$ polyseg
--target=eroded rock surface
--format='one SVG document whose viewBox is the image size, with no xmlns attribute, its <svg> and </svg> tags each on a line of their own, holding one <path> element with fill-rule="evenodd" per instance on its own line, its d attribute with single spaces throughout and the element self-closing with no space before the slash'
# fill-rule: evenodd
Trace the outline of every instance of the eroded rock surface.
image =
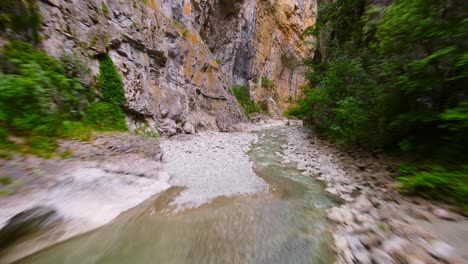
<svg viewBox="0 0 468 264">
<path fill-rule="evenodd" d="M 313 24 L 316 1 L 308 0 L 295 1 L 287 0 L 275 1 L 175 0 L 124 1 L 114 0 L 71 0 L 67 1 L 41 0 L 40 9 L 43 19 L 42 33 L 45 37 L 41 44 L 47 52 L 57 57 L 65 58 L 77 66 L 76 70 L 84 82 L 95 88 L 99 71 L 97 55 L 108 52 L 123 77 L 127 101 L 126 112 L 132 128 L 147 124 L 165 134 L 190 133 L 208 130 L 233 131 L 242 129 L 241 123 L 247 122 L 230 90 L 233 85 L 246 85 L 250 87 L 253 99 L 265 102 L 274 116 L 280 117 L 284 106 L 299 95 L 299 86 L 304 82 L 302 60 L 307 54 L 302 33 L 305 28 Z"/>
<path fill-rule="evenodd" d="M 71 154 L 65 159 L 56 158 L 44 159 L 32 156 L 16 156 L 11 160 L 0 159 L 0 175 L 10 175 L 15 182 L 22 182 L 21 186 L 11 195 L 0 197 L 0 228 L 5 227 L 0 232 L 0 247 L 11 246 L 4 252 L 0 252 L 0 263 L 9 263 L 51 245 L 107 224 L 123 212 L 136 206 L 152 196 L 169 188 L 169 175 L 162 170 L 161 156 L 156 139 L 148 139 L 128 133 L 105 133 L 94 136 L 89 142 L 72 141 L 68 140 L 61 142 L 59 152 L 69 150 Z M 22 236 L 28 236 L 26 241 L 18 241 Z"/>
</svg>

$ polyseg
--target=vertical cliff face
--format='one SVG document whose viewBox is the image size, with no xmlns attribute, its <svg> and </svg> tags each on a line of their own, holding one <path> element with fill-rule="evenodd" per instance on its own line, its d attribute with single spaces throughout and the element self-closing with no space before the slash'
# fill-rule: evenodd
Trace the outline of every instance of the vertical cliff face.
<svg viewBox="0 0 468 264">
<path fill-rule="evenodd" d="M 197 29 L 212 53 L 221 61 L 222 70 L 226 74 L 231 85 L 247 85 L 256 101 L 266 101 L 272 114 L 278 117 L 291 100 L 300 95 L 299 87 L 304 84 L 304 68 L 301 61 L 309 54 L 310 46 L 306 45 L 307 37 L 303 37 L 304 30 L 309 26 L 313 25 L 315 20 L 316 0 L 305 0 L 239 1 L 217 0 L 206 1 L 192 0 L 191 4 L 195 7 L 195 29 Z"/>
<path fill-rule="evenodd" d="M 303 29 L 313 23 L 315 5 L 312 0 L 245 1 L 211 0 L 96 0 L 41 0 L 40 9 L 43 18 L 42 33 L 44 37 L 42 44 L 46 51 L 57 57 L 67 56 L 84 64 L 88 68 L 81 73 L 84 82 L 95 86 L 99 69 L 96 55 L 108 52 L 121 74 L 124 81 L 127 100 L 127 112 L 130 124 L 135 127 L 146 123 L 166 134 L 185 133 L 206 130 L 230 131 L 239 129 L 246 120 L 231 92 L 232 85 L 248 85 L 255 100 L 268 100 L 271 113 L 280 114 L 280 107 L 285 106 L 288 99 L 296 96 L 303 77 L 300 61 L 307 53 L 301 37 Z M 262 80 L 273 80 L 276 85 L 262 85 Z"/>
</svg>

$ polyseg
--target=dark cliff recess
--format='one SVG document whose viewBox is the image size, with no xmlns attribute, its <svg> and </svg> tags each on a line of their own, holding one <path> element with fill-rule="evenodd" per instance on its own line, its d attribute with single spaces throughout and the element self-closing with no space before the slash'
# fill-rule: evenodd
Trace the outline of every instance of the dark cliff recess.
<svg viewBox="0 0 468 264">
<path fill-rule="evenodd" d="M 0 32 L 2 32 L 9 38 L 22 38 L 29 41 L 34 44 L 36 44 L 40 41 L 39 36 L 39 32 L 41 25 L 41 16 L 38 9 L 38 4 L 36 0 L 2 0 L 0 3 Z"/>
</svg>

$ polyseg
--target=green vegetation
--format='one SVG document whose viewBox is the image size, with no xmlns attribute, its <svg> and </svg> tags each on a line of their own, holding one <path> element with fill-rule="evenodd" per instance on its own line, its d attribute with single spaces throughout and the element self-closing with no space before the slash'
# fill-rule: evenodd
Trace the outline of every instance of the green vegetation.
<svg viewBox="0 0 468 264">
<path fill-rule="evenodd" d="M 423 194 L 429 197 L 450 202 L 457 203 L 463 206 L 465 210 L 468 210 L 468 166 L 461 167 L 461 170 L 453 171 L 440 166 L 433 166 L 425 168 L 409 166 L 401 166 L 400 171 L 401 176 L 398 178 L 402 183 L 402 189 L 412 192 Z"/>
<path fill-rule="evenodd" d="M 268 111 L 268 107 L 266 102 L 255 103 L 255 102 L 250 99 L 250 93 L 248 87 L 244 86 L 234 86 L 232 89 L 234 95 L 239 103 L 243 109 L 246 116 L 249 118 L 252 113 L 262 113 L 260 112 L 267 113 Z"/>
<path fill-rule="evenodd" d="M 55 145 L 48 138 L 60 136 L 61 125 L 63 121 L 70 119 L 78 119 L 82 116 L 84 87 L 75 78 L 66 76 L 62 63 L 24 42 L 12 41 L 5 46 L 1 54 L 0 73 L 0 122 L 2 126 L 0 142 L 4 145 L 9 145 L 7 139 L 11 134 L 27 138 L 26 143 L 32 150 L 39 149 L 52 149 Z"/>
<path fill-rule="evenodd" d="M 101 60 L 100 84 L 102 96 L 102 102 L 92 102 L 87 108 L 90 93 L 76 78 L 80 72 L 64 67 L 64 63 L 59 61 L 27 43 L 16 41 L 11 41 L 5 45 L 0 55 L 0 146 L 2 157 L 9 157 L 11 151 L 30 153 L 45 157 L 50 157 L 57 147 L 56 138 L 77 138 L 83 140 L 88 140 L 93 130 L 126 130 L 124 114 L 121 107 L 125 102 L 122 80 L 107 54 Z M 10 142 L 10 136 L 18 137 L 25 142 L 18 143 Z"/>
<path fill-rule="evenodd" d="M 118 130 L 123 131 L 127 130 L 125 122 L 125 115 L 122 108 L 126 101 L 123 81 L 117 69 L 108 54 L 104 54 L 99 57 L 100 70 L 99 81 L 99 86 L 101 94 L 101 101 L 92 103 L 88 106 L 84 120 L 85 124 L 87 124 L 98 130 L 105 131 Z"/>
<path fill-rule="evenodd" d="M 0 184 L 4 185 L 8 185 L 12 184 L 12 180 L 10 176 L 4 176 L 0 177 Z"/>
<path fill-rule="evenodd" d="M 99 60 L 100 66 L 99 84 L 102 97 L 101 99 L 106 102 L 119 106 L 123 106 L 126 102 L 125 93 L 123 87 L 123 82 L 121 77 L 117 69 L 108 54 L 105 54 L 100 56 Z"/>
<path fill-rule="evenodd" d="M 464 138 L 468 133 L 468 104 L 467 75 L 468 57 L 467 53 L 468 23 L 466 11 L 446 0 L 403 0 L 393 1 L 387 6 L 368 6 L 364 0 L 348 1 L 334 1 L 320 0 L 316 26 L 306 30 L 318 39 L 314 58 L 307 60 L 309 87 L 305 92 L 305 97 L 285 113 L 302 118 L 317 130 L 336 142 L 370 148 L 382 148 L 392 152 L 402 153 L 415 168 L 410 172 L 402 172 L 401 180 L 404 189 L 425 194 L 436 199 L 445 199 L 466 205 L 468 179 L 466 167 L 468 156 L 464 152 L 468 147 L 468 141 Z"/>
<path fill-rule="evenodd" d="M 16 34 L 18 34 L 24 37 L 29 41 L 35 44 L 39 43 L 40 37 L 39 32 L 42 21 L 42 19 L 38 10 L 38 4 L 36 0 L 26 0 L 22 1 L 14 0 L 2 0 L 0 3 L 0 32 L 10 29 Z"/>
<path fill-rule="evenodd" d="M 102 2 L 101 7 L 102 10 L 104 15 L 107 17 L 109 17 L 109 11 L 107 6 L 105 2 Z"/>
<path fill-rule="evenodd" d="M 123 131 L 127 130 L 125 122 L 125 115 L 121 108 L 117 105 L 112 103 L 102 102 L 92 102 L 86 110 L 86 114 L 84 120 L 85 124 L 87 124 L 98 130 L 103 131 L 110 131 L 114 130 Z"/>
<path fill-rule="evenodd" d="M 13 193 L 13 191 L 8 189 L 2 189 L 4 190 L 0 190 L 0 196 L 7 196 Z"/>
<path fill-rule="evenodd" d="M 216 58 L 215 60 L 219 66 L 220 65 L 221 65 L 222 62 L 220 58 Z"/>
<path fill-rule="evenodd" d="M 184 38 L 189 34 L 189 30 L 188 29 L 184 29 L 181 33 L 183 38 Z"/>
<path fill-rule="evenodd" d="M 135 134 L 140 135 L 147 138 L 157 138 L 159 137 L 159 133 L 150 127 L 150 125 L 146 122 L 141 126 L 137 127 L 134 132 Z"/>
<path fill-rule="evenodd" d="M 261 86 L 271 91 L 273 91 L 275 89 L 276 85 L 274 81 L 269 79 L 267 76 L 263 76 L 261 79 Z"/>
<path fill-rule="evenodd" d="M 67 159 L 72 157 L 72 150 L 70 148 L 66 148 L 60 155 L 61 158 L 63 159 Z"/>
</svg>

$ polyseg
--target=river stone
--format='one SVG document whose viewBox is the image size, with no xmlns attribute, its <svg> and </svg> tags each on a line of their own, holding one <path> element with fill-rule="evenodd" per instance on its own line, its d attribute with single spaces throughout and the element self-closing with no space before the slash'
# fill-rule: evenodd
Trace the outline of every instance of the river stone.
<svg viewBox="0 0 468 264">
<path fill-rule="evenodd" d="M 433 210 L 433 214 L 439 218 L 444 220 L 455 221 L 457 220 L 457 217 L 445 210 L 438 208 L 437 208 Z"/>
<path fill-rule="evenodd" d="M 386 252 L 391 255 L 399 251 L 400 251 L 409 244 L 408 240 L 405 239 L 397 236 L 394 237 L 388 240 L 383 241 L 382 246 L 383 250 Z"/>
<path fill-rule="evenodd" d="M 446 263 L 453 264 L 463 263 L 459 256 L 456 253 L 455 249 L 449 245 L 444 242 L 437 240 L 435 240 L 430 243 L 430 245 L 427 249 L 431 255 L 446 262 Z"/>
<path fill-rule="evenodd" d="M 342 208 L 333 208 L 329 210 L 327 215 L 329 219 L 338 223 L 351 223 L 353 220 L 353 215 L 349 210 Z"/>
<path fill-rule="evenodd" d="M 434 216 L 427 211 L 426 210 L 414 207 L 409 207 L 408 210 L 411 215 L 418 219 L 425 220 L 432 223 Z"/>
<path fill-rule="evenodd" d="M 11 218 L 8 222 L 0 231 L 0 248 L 4 249 L 12 245 L 14 242 L 23 237 L 51 227 L 56 224 L 62 219 L 57 213 L 55 209 L 45 206 L 37 206 L 17 214 Z"/>
<path fill-rule="evenodd" d="M 384 251 L 380 249 L 374 248 L 371 252 L 371 259 L 372 259 L 374 263 L 385 264 L 396 264 L 395 260 L 388 254 Z"/>
<path fill-rule="evenodd" d="M 353 207 L 357 209 L 359 212 L 364 213 L 369 211 L 373 208 L 373 204 L 363 195 L 361 195 L 356 198 L 356 199 Z"/>
</svg>

